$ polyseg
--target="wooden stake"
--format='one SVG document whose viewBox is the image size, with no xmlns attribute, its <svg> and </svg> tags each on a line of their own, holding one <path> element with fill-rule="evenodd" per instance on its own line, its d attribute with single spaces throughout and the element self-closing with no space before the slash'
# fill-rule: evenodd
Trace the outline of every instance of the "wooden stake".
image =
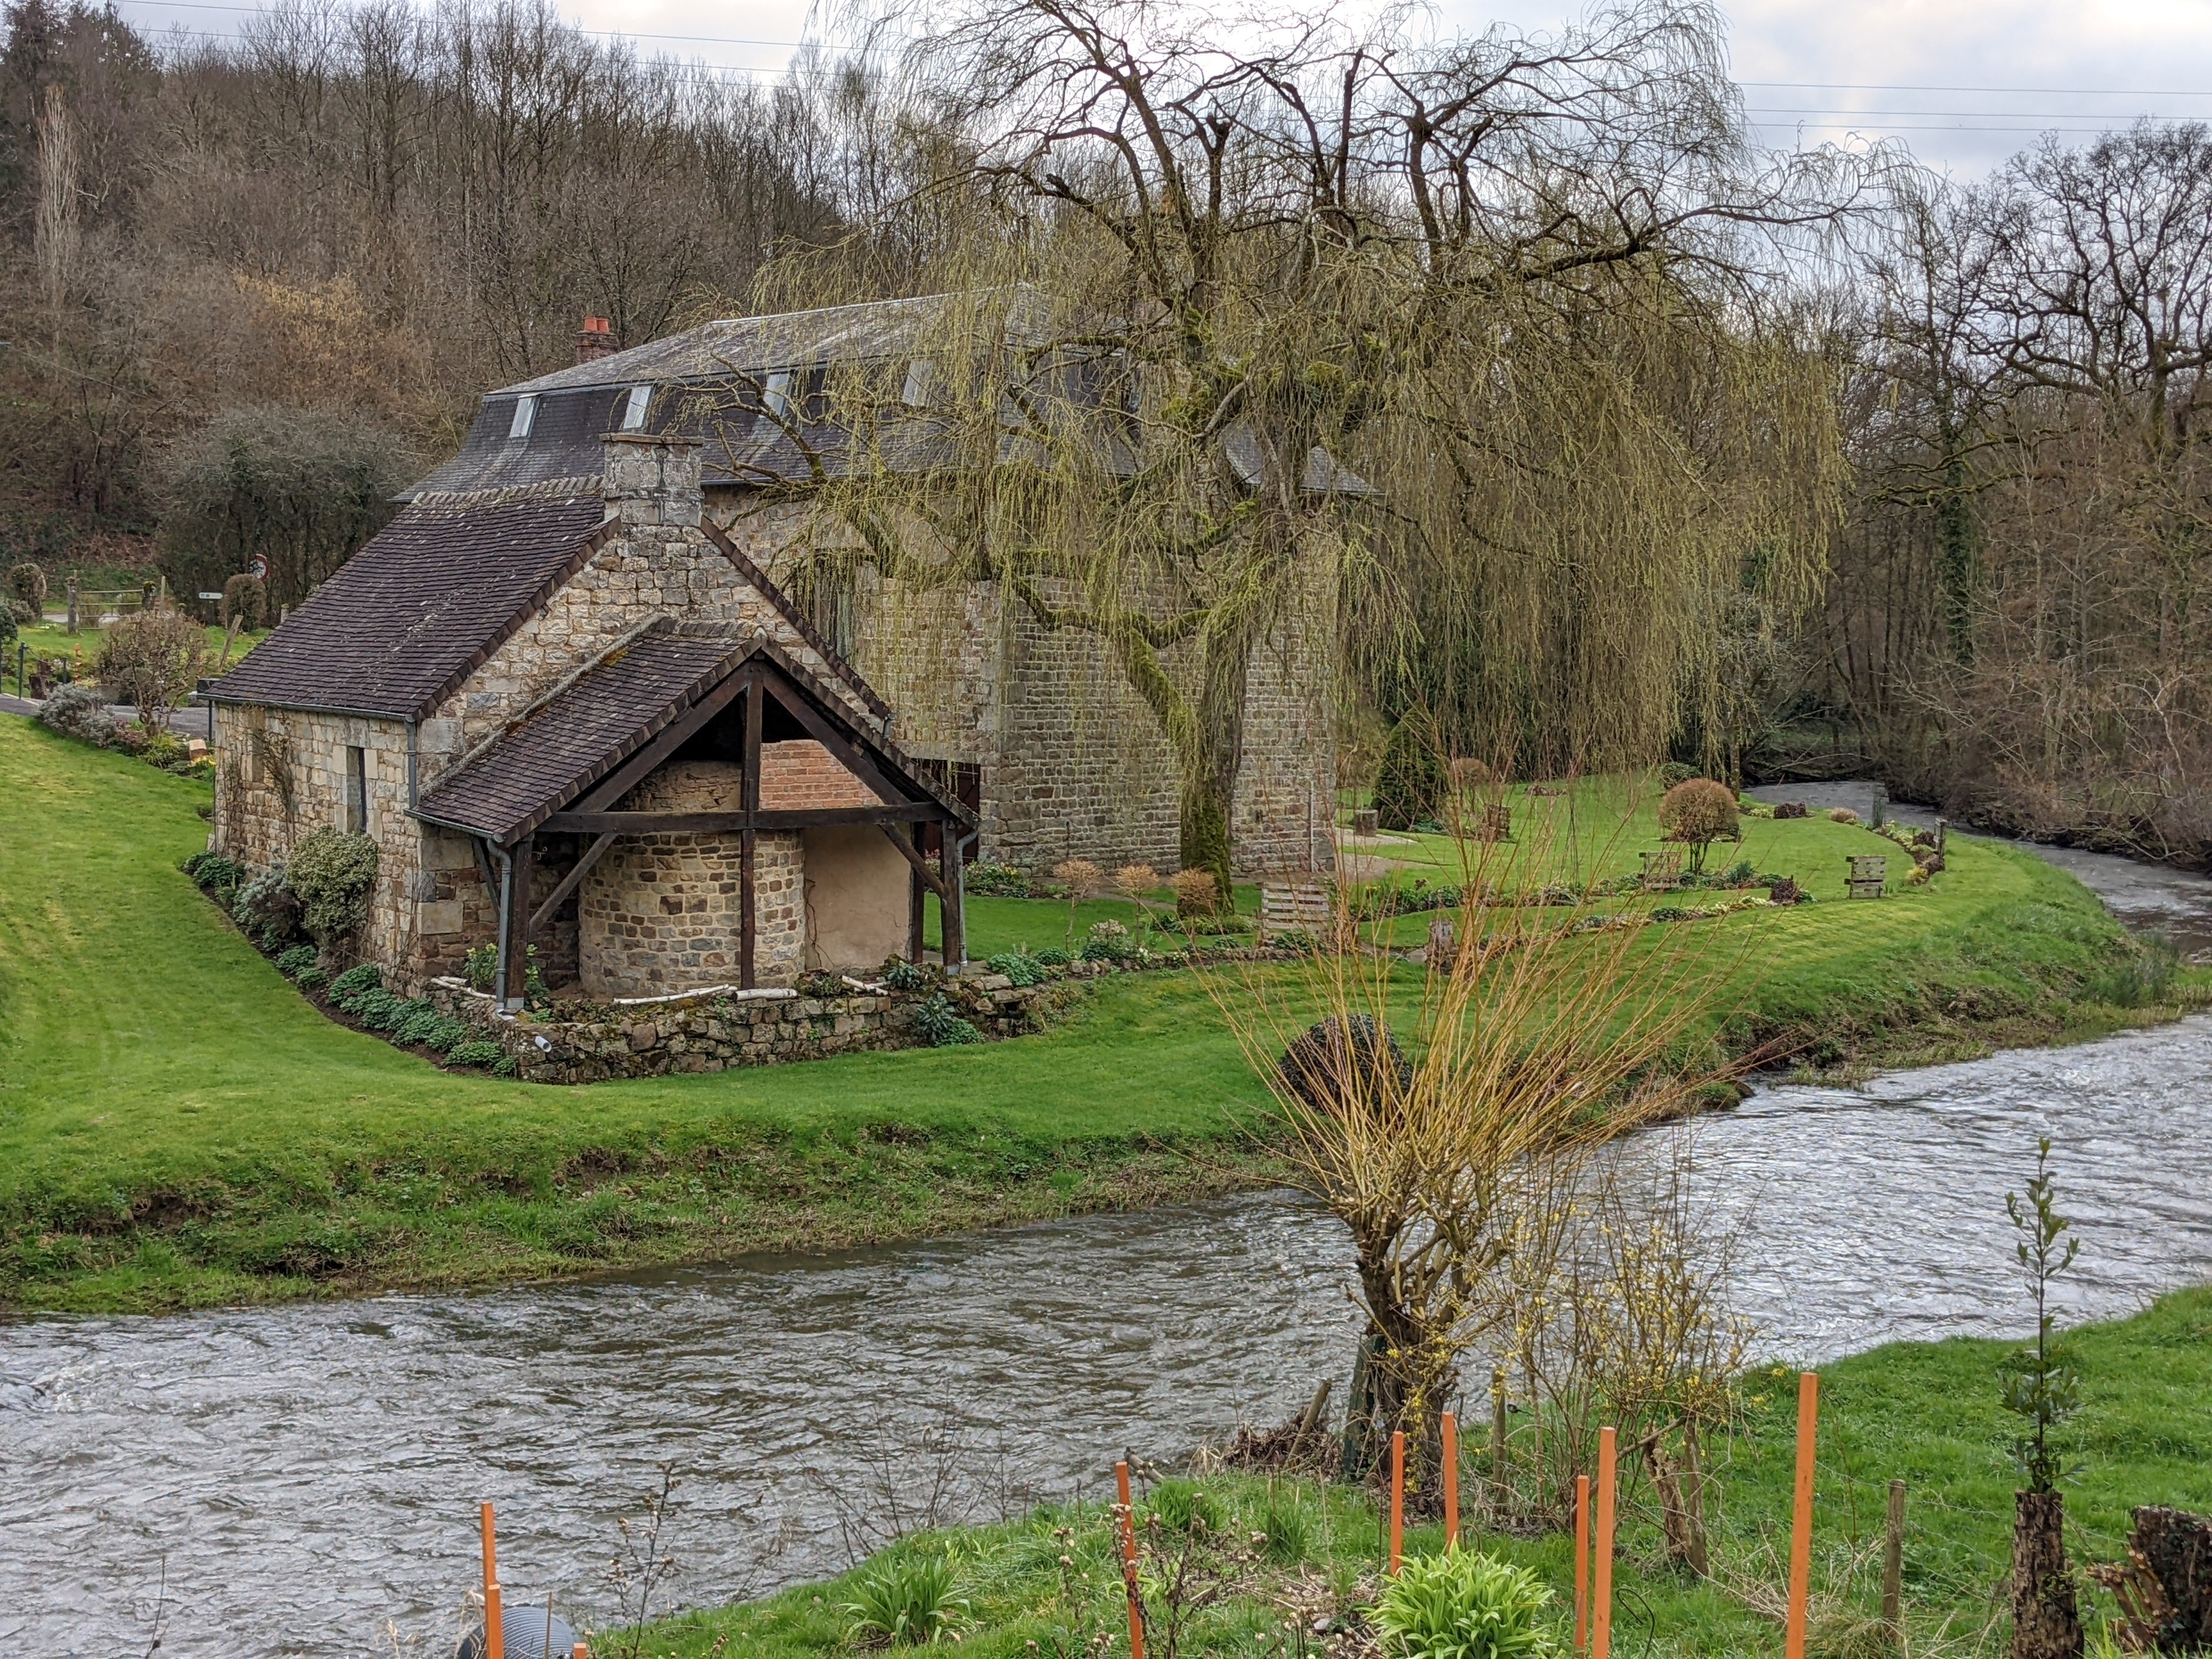
<svg viewBox="0 0 2212 1659">
<path fill-rule="evenodd" d="M 495 1509 L 492 1502 L 487 1501 L 481 1504 L 480 1518 L 483 1580 L 485 1607 L 485 1659 L 504 1659 L 502 1609 L 496 1568 Z"/>
<path fill-rule="evenodd" d="M 1580 1654 L 1588 1652 L 1589 1635 L 1590 1545 L 1591 1541 L 1590 1483 L 1587 1473 L 1576 1476 L 1575 1520 L 1575 1650 Z"/>
<path fill-rule="evenodd" d="M 1457 1545 L 1460 1540 L 1460 1518 L 1458 1482 L 1459 1453 L 1455 1415 L 1447 1411 L 1441 1418 L 1442 1492 L 1444 1511 L 1447 1548 Z"/>
<path fill-rule="evenodd" d="M 1901 1599 L 1901 1577 L 1906 1487 L 1903 1480 L 1893 1480 L 1889 1484 L 1882 1601 L 1882 1619 L 1894 1639 L 1902 1638 Z"/>
<path fill-rule="evenodd" d="M 1601 1429 L 1596 1514 L 1596 1534 L 1594 1542 L 1594 1596 L 1591 1652 L 1594 1659 L 1609 1659 L 1616 1493 L 1617 1435 L 1614 1427 Z"/>
<path fill-rule="evenodd" d="M 1404 1505 L 1405 1437 L 1402 1429 L 1393 1431 L 1389 1528 L 1389 1575 L 1398 1576 L 1401 1566 Z"/>
<path fill-rule="evenodd" d="M 1790 1573 L 1785 1640 L 1785 1659 L 1804 1659 L 1808 1619 L 1818 1395 L 1818 1375 L 1809 1371 L 1801 1374 Z"/>
<path fill-rule="evenodd" d="M 1144 1611 L 1139 1583 L 1138 1560 L 1133 1524 L 1133 1507 L 1128 1465 L 1125 1460 L 1115 1466 L 1123 1568 L 1130 1632 L 1132 1659 L 1145 1659 Z"/>
<path fill-rule="evenodd" d="M 1506 1374 L 1502 1368 L 1493 1370 L 1491 1460 L 1495 1515 L 1501 1522 L 1508 1514 L 1510 1492 L 1506 1436 L 1507 1411 Z"/>
</svg>

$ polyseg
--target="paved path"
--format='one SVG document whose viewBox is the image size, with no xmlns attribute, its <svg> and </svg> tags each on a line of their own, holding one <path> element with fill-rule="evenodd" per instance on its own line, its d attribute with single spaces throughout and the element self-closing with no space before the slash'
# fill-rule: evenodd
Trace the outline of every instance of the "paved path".
<svg viewBox="0 0 2212 1659">
<path fill-rule="evenodd" d="M 172 711 L 168 722 L 171 730 L 180 738 L 204 738 L 208 737 L 208 711 L 205 706 L 195 706 Z M 40 707 L 40 701 L 0 693 L 0 711 L 35 717 Z M 110 704 L 110 714 L 117 720 L 135 722 L 137 711 L 131 705 Z"/>
</svg>

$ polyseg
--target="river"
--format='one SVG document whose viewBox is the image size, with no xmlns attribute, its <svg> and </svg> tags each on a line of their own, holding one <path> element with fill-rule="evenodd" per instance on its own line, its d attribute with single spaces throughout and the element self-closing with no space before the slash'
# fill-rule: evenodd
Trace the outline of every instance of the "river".
<svg viewBox="0 0 2212 1659">
<path fill-rule="evenodd" d="M 910 1504 L 945 1470 L 952 1506 L 972 1515 L 1100 1484 L 1121 1450 L 1166 1458 L 1242 1422 L 1278 1422 L 1347 1360 L 1355 1329 L 1341 1238 L 1328 1218 L 1278 1194 L 1069 1222 L 892 1249 L 749 1261 L 583 1284 L 147 1318 L 35 1320 L 0 1326 L 0 1650 L 45 1656 L 145 1651 L 160 1617 L 163 1654 L 364 1653 L 392 1626 L 399 1652 L 449 1654 L 473 1567 L 475 1501 L 497 1500 L 509 1601 L 552 1595 L 592 1623 L 617 1610 L 603 1577 L 624 1516 L 667 1462 L 681 1480 L 665 1537 L 682 1564 L 676 1598 L 708 1604 L 840 1569 L 848 1559 L 841 1511 L 880 1510 L 888 1462 Z M 1686 1131 L 1656 1131 L 1640 1152 L 1656 1158 L 1688 1132 L 1701 1188 L 1742 1230 L 1735 1298 L 1771 1357 L 1814 1361 L 1891 1339 L 2019 1332 L 2026 1316 L 2012 1276 L 2002 1197 L 2029 1172 L 2038 1133 L 2053 1137 L 2063 1200 L 2083 1241 L 2069 1316 L 2127 1312 L 2161 1289 L 2212 1276 L 2212 1016 L 2087 1044 L 1887 1075 L 1858 1088 L 1771 1087 Z M 2212 939 L 2212 883 L 2079 853 L 2052 854 L 2136 922 Z"/>
</svg>

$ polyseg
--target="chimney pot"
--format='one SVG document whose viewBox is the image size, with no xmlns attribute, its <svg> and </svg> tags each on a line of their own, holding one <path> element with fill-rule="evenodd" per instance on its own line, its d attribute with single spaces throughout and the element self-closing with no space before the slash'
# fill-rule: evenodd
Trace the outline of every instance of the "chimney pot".
<svg viewBox="0 0 2212 1659">
<path fill-rule="evenodd" d="M 602 316 L 587 316 L 584 319 L 576 352 L 576 362 L 581 363 L 611 355 L 617 350 L 610 319 Z"/>
</svg>

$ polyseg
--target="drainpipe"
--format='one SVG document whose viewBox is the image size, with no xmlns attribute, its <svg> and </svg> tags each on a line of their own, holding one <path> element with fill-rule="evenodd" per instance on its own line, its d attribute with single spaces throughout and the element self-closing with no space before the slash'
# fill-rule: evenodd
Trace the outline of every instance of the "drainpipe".
<svg viewBox="0 0 2212 1659">
<path fill-rule="evenodd" d="M 514 890 L 512 854 L 496 844 L 487 842 L 491 855 L 499 864 L 499 895 L 497 931 L 497 962 L 495 984 L 498 1009 L 503 1012 L 509 1012 L 510 1006 L 507 995 L 507 946 L 509 935 L 509 915 Z"/>
<path fill-rule="evenodd" d="M 410 716 L 406 722 L 407 746 L 407 779 L 409 809 L 411 813 L 418 803 L 418 727 L 416 720 Z"/>
<path fill-rule="evenodd" d="M 968 849 L 980 838 L 980 826 L 956 841 L 952 874 L 954 898 L 962 922 L 960 932 L 963 945 L 963 956 L 957 968 L 965 968 L 969 959 L 967 952 L 968 939 L 965 920 L 964 868 Z"/>
</svg>

